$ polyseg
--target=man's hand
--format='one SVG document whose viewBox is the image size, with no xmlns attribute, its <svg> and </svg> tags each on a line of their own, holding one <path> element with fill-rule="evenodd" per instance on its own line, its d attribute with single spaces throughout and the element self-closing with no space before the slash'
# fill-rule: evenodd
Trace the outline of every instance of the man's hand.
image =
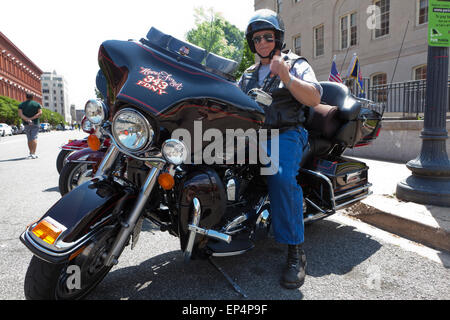
<svg viewBox="0 0 450 320">
<path fill-rule="evenodd" d="M 271 73 L 271 77 L 275 76 L 279 76 L 282 80 L 283 79 L 289 78 L 289 68 L 288 64 L 284 61 L 280 55 L 276 54 L 271 61 L 270 67 Z"/>
</svg>

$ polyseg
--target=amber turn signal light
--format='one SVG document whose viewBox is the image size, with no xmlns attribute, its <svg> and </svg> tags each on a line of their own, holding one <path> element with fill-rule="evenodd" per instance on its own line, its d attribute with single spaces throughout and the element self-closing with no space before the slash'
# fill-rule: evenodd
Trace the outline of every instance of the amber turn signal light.
<svg viewBox="0 0 450 320">
<path fill-rule="evenodd" d="M 32 231 L 34 235 L 46 242 L 50 244 L 54 244 L 59 235 L 64 231 L 60 228 L 56 226 L 45 219 L 40 222 L 34 227 Z"/>
<path fill-rule="evenodd" d="M 166 190 L 170 190 L 174 187 L 175 183 L 173 176 L 168 173 L 161 173 L 158 178 L 158 182 L 163 189 Z"/>
<path fill-rule="evenodd" d="M 92 134 L 90 134 L 87 140 L 89 148 L 90 148 L 94 151 L 98 151 L 100 149 L 101 143 L 99 139 L 96 135 Z"/>
</svg>

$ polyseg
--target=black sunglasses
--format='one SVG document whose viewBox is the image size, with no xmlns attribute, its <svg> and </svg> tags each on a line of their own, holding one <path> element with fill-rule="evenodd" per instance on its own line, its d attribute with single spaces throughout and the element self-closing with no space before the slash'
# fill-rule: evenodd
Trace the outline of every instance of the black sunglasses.
<svg viewBox="0 0 450 320">
<path fill-rule="evenodd" d="M 262 40 L 263 37 L 265 41 L 270 43 L 274 41 L 274 36 L 271 34 L 264 34 L 261 36 L 255 36 L 252 40 L 255 44 L 259 44 Z"/>
</svg>

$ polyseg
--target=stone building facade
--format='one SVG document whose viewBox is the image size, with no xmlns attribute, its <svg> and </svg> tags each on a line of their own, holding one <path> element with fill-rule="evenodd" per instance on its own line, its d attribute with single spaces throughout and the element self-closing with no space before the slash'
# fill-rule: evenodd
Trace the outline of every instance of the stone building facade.
<svg viewBox="0 0 450 320">
<path fill-rule="evenodd" d="M 428 50 L 427 38 L 428 20 L 428 0 L 254 0 L 255 10 L 266 8 L 276 11 L 280 14 L 285 24 L 286 30 L 285 39 L 286 47 L 306 57 L 312 66 L 319 81 L 327 81 L 330 73 L 332 61 L 336 56 L 336 64 L 342 77 L 346 77 L 348 68 L 354 54 L 358 55 L 363 78 L 370 79 L 370 85 L 376 85 L 425 79 Z"/>
<path fill-rule="evenodd" d="M 71 123 L 72 119 L 70 106 L 69 103 L 69 99 L 68 86 L 67 82 L 63 76 L 56 73 L 56 71 L 51 72 L 47 72 L 43 73 L 42 78 L 43 107 L 50 110 L 58 113 L 63 116 L 65 121 Z"/>
<path fill-rule="evenodd" d="M 43 73 L 43 71 L 34 63 L 0 31 L 0 95 L 9 97 L 16 100 L 21 101 L 26 100 L 26 93 L 32 93 L 35 97 L 35 101 L 42 103 L 41 82 L 40 78 Z"/>
</svg>

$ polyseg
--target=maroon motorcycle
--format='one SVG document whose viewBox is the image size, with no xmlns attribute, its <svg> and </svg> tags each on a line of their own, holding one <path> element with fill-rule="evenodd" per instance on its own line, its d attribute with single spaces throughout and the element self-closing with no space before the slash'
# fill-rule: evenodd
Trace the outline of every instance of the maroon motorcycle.
<svg viewBox="0 0 450 320">
<path fill-rule="evenodd" d="M 67 159 L 69 155 L 76 151 L 82 150 L 88 148 L 87 137 L 82 139 L 70 140 L 65 145 L 61 146 L 61 150 L 57 157 L 56 164 L 58 174 L 60 174 Z M 88 121 L 84 115 L 81 125 L 82 130 L 88 134 L 93 133 L 93 125 Z"/>
<path fill-rule="evenodd" d="M 63 196 L 78 186 L 91 179 L 95 174 L 108 149 L 111 145 L 109 139 L 100 139 L 100 149 L 94 150 L 88 146 L 88 138 L 86 138 L 86 147 L 82 149 L 69 154 L 60 173 L 59 180 L 59 189 L 62 196 Z"/>
</svg>

